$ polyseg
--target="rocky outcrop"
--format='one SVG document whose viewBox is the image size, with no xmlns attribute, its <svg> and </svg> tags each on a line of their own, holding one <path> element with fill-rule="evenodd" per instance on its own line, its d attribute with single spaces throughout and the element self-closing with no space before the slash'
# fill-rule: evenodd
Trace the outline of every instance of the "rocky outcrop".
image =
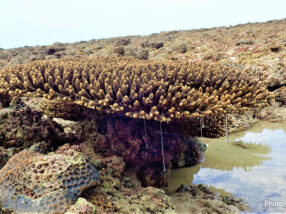
<svg viewBox="0 0 286 214">
<path fill-rule="evenodd" d="M 54 122 L 48 118 L 44 118 L 42 113 L 34 108 L 34 109 L 30 107 L 19 98 L 14 98 L 9 108 L 0 109 L 0 145 L 5 148 L 9 148 L 13 147 L 18 148 L 19 151 L 26 148 L 26 149 L 37 143 L 41 142 L 45 142 L 44 150 L 51 150 L 52 148 L 56 149 L 60 145 L 62 145 L 66 141 L 64 131 Z"/>
<path fill-rule="evenodd" d="M 181 185 L 175 193 L 171 194 L 171 201 L 176 204 L 175 211 L 178 213 L 223 213 L 221 214 L 238 213 L 248 210 L 249 208 L 248 206 L 242 199 L 236 198 L 233 195 L 229 194 L 226 196 L 221 195 L 212 190 L 210 186 L 199 184 L 192 184 L 190 185 Z"/>
</svg>

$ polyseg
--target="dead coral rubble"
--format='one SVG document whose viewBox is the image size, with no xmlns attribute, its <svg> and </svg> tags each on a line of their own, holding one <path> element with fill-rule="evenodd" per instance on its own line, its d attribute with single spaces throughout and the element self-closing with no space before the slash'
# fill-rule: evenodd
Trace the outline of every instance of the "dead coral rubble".
<svg viewBox="0 0 286 214">
<path fill-rule="evenodd" d="M 18 213 L 63 213 L 71 204 L 75 202 L 78 196 L 86 189 L 99 183 L 100 182 L 98 172 L 92 164 L 83 158 L 82 154 L 76 151 L 72 148 L 65 148 L 65 150 L 60 150 L 56 153 L 52 153 L 45 155 L 36 152 L 25 150 L 11 157 L 5 166 L 0 170 L 0 203 L 2 208 L 13 210 Z"/>
<path fill-rule="evenodd" d="M 0 95 L 8 92 L 12 96 L 21 95 L 29 96 L 33 95 L 40 96 L 50 99 L 72 101 L 76 104 L 88 107 L 106 115 L 124 115 L 129 118 L 152 120 L 163 122 L 171 122 L 186 121 L 190 122 L 204 116 L 206 121 L 219 120 L 216 118 L 223 118 L 226 113 L 243 112 L 253 107 L 261 107 L 267 105 L 272 98 L 261 78 L 253 77 L 246 71 L 241 71 L 229 66 L 224 66 L 217 64 L 211 64 L 203 62 L 167 62 L 143 61 L 131 58 L 109 57 L 98 57 L 96 58 L 83 58 L 37 61 L 30 64 L 4 68 L 0 72 Z M 213 128 L 213 123 L 207 128 Z"/>
</svg>

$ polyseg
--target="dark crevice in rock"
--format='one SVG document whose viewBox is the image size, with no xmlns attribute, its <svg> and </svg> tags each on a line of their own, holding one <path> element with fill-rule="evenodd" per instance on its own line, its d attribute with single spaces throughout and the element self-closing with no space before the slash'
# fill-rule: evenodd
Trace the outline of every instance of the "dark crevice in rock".
<svg viewBox="0 0 286 214">
<path fill-rule="evenodd" d="M 9 107 L 11 100 L 11 98 L 9 94 L 7 93 L 1 93 L 0 91 L 0 110 L 1 108 L 5 108 Z"/>
<path fill-rule="evenodd" d="M 281 84 L 281 85 L 267 86 L 268 91 L 272 92 L 278 89 L 284 87 L 282 86 L 286 86 L 286 84 Z"/>
</svg>

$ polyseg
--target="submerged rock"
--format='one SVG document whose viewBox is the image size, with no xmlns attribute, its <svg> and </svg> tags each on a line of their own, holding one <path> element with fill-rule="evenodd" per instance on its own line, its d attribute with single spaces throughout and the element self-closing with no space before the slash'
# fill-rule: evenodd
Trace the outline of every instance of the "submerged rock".
<svg viewBox="0 0 286 214">
<path fill-rule="evenodd" d="M 14 211 L 18 213 L 63 213 L 79 196 L 84 190 L 99 183 L 100 182 L 98 172 L 90 162 L 83 158 L 82 154 L 76 151 L 72 148 L 65 147 L 65 150 L 61 149 L 56 153 L 50 153 L 45 155 L 32 151 L 24 150 L 10 158 L 4 167 L 0 171 L 0 206 Z"/>
</svg>

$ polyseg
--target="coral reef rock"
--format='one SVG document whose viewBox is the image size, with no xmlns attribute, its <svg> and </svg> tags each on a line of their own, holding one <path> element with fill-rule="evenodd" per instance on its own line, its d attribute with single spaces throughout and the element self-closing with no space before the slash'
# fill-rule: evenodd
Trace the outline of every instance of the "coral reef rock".
<svg viewBox="0 0 286 214">
<path fill-rule="evenodd" d="M 8 152 L 5 148 L 1 147 L 0 148 L 0 169 L 5 165 L 8 160 L 8 157 L 7 152 Z"/>
<path fill-rule="evenodd" d="M 241 199 L 235 197 L 229 193 L 225 196 L 219 194 L 213 190 L 208 186 L 201 184 L 182 185 L 177 189 L 176 193 L 171 194 L 172 203 L 175 204 L 175 209 L 176 213 L 219 213 L 226 214 L 233 213 L 233 214 L 248 210 L 249 206 Z"/>
<path fill-rule="evenodd" d="M 75 202 L 81 193 L 86 189 L 92 186 L 97 185 L 100 181 L 98 173 L 94 166 L 90 162 L 83 158 L 82 154 L 71 148 L 65 147 L 65 150 L 61 149 L 56 153 L 50 153 L 45 155 L 32 151 L 24 150 L 10 158 L 4 167 L 0 171 L 0 206 L 14 211 L 17 213 L 63 213 L 71 204 Z"/>
<path fill-rule="evenodd" d="M 136 190 L 131 195 L 129 191 L 125 192 L 124 193 L 125 197 L 121 198 L 121 197 L 114 199 L 113 203 L 119 212 L 120 213 L 170 213 L 175 213 L 174 210 L 173 205 L 169 196 L 166 195 L 164 191 L 153 187 L 148 187 L 146 188 L 140 188 Z"/>
<path fill-rule="evenodd" d="M 0 142 L 1 146 L 5 148 L 9 148 L 13 147 L 21 149 L 26 149 L 36 143 L 41 142 L 45 142 L 46 150 L 49 147 L 56 148 L 64 142 L 65 135 L 62 129 L 54 122 L 50 119 L 43 117 L 43 114 L 35 109 L 32 109 L 27 105 L 20 99 L 15 98 L 11 104 L 9 108 L 4 108 L 0 110 Z"/>
<path fill-rule="evenodd" d="M 77 202 L 68 209 L 65 213 L 66 214 L 92 214 L 99 213 L 99 211 L 97 207 L 91 203 L 87 201 L 83 198 L 78 198 Z"/>
<path fill-rule="evenodd" d="M 276 96 L 275 99 L 276 101 L 282 103 L 280 104 L 286 105 L 286 86 L 282 87 L 275 91 Z"/>
</svg>

